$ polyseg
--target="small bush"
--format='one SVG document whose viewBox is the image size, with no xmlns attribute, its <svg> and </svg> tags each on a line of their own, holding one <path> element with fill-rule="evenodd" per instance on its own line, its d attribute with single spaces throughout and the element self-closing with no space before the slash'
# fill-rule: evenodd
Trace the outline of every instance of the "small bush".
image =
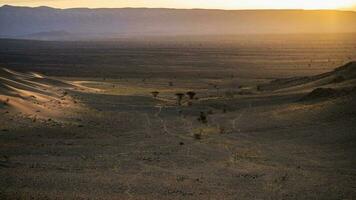
<svg viewBox="0 0 356 200">
<path fill-rule="evenodd" d="M 208 123 L 207 122 L 207 117 L 205 113 L 204 112 L 200 112 L 200 116 L 198 117 L 198 121 L 199 121 L 204 124 Z"/>
<path fill-rule="evenodd" d="M 224 107 L 222 110 L 223 113 L 226 113 L 227 111 L 228 110 Z"/>
<path fill-rule="evenodd" d="M 200 133 L 196 133 L 193 135 L 194 139 L 199 140 L 201 139 L 201 134 Z"/>
<path fill-rule="evenodd" d="M 225 134 L 225 130 L 226 131 L 224 127 L 219 127 L 219 133 L 221 134 Z"/>
<path fill-rule="evenodd" d="M 234 92 L 230 91 L 226 91 L 225 94 L 226 97 L 229 98 L 234 98 Z"/>
</svg>

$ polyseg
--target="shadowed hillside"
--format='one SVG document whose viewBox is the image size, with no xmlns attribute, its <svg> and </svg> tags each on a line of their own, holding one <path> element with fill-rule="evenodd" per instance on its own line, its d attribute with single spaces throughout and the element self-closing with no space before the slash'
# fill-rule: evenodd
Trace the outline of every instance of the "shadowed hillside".
<svg viewBox="0 0 356 200">
<path fill-rule="evenodd" d="M 286 91 L 295 90 L 308 89 L 316 87 L 329 86 L 327 85 L 348 86 L 356 84 L 356 62 L 350 62 L 332 71 L 313 76 L 303 77 L 296 77 L 280 79 L 277 79 L 268 84 L 258 86 L 261 91 L 262 90 Z"/>
</svg>

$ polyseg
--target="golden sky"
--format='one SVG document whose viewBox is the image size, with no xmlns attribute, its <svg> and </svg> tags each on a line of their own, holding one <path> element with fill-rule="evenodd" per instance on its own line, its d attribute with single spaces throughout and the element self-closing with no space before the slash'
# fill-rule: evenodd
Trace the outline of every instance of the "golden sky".
<svg viewBox="0 0 356 200">
<path fill-rule="evenodd" d="M 86 7 L 92 8 L 127 7 L 153 7 L 176 8 L 198 8 L 221 9 L 341 9 L 356 10 L 356 0 L 0 0 L 0 5 L 9 4 L 7 5 L 28 6 L 47 6 L 61 8 Z"/>
</svg>

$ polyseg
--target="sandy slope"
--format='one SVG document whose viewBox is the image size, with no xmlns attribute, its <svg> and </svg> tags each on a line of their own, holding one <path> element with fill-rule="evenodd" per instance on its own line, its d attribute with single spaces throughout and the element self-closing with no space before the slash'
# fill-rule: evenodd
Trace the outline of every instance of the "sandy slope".
<svg viewBox="0 0 356 200">
<path fill-rule="evenodd" d="M 75 88 L 75 86 L 65 82 L 34 73 L 20 73 L 8 69 L 2 68 L 0 71 L 0 92 L 1 108 L 7 110 L 21 113 L 27 116 L 34 116 L 38 118 L 52 118 L 61 117 L 62 110 L 70 107 L 74 107 L 76 102 L 72 97 L 68 96 L 66 90 Z"/>
</svg>

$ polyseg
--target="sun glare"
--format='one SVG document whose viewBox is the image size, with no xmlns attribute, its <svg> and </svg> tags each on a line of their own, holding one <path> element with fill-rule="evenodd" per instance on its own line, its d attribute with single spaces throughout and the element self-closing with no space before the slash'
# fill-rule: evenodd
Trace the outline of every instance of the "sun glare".
<svg viewBox="0 0 356 200">
<path fill-rule="evenodd" d="M 13 0 L 4 1 L 0 0 L 0 4 L 6 4 L 22 6 L 49 6 L 62 8 L 81 7 L 88 7 L 92 8 L 105 7 L 148 7 L 183 8 L 197 8 L 220 9 L 345 9 L 350 8 L 356 5 L 356 0 L 272 0 L 230 0 L 137 0 L 133 1 L 115 0 L 85 0 L 79 1 L 57 0 L 56 1 L 50 0 L 21 1 Z"/>
<path fill-rule="evenodd" d="M 341 9 L 351 7 L 356 4 L 356 0 L 276 0 L 272 1 L 250 0 L 243 0 L 239 1 L 211 1 L 215 3 L 208 6 L 211 7 L 218 7 L 226 9 L 283 9 Z M 209 1 L 205 1 L 208 3 Z"/>
<path fill-rule="evenodd" d="M 297 1 L 285 0 L 283 1 L 274 1 L 271 4 L 272 7 L 291 8 L 311 9 L 335 9 L 347 7 L 352 5 L 353 1 L 354 0 L 303 0 Z"/>
</svg>

